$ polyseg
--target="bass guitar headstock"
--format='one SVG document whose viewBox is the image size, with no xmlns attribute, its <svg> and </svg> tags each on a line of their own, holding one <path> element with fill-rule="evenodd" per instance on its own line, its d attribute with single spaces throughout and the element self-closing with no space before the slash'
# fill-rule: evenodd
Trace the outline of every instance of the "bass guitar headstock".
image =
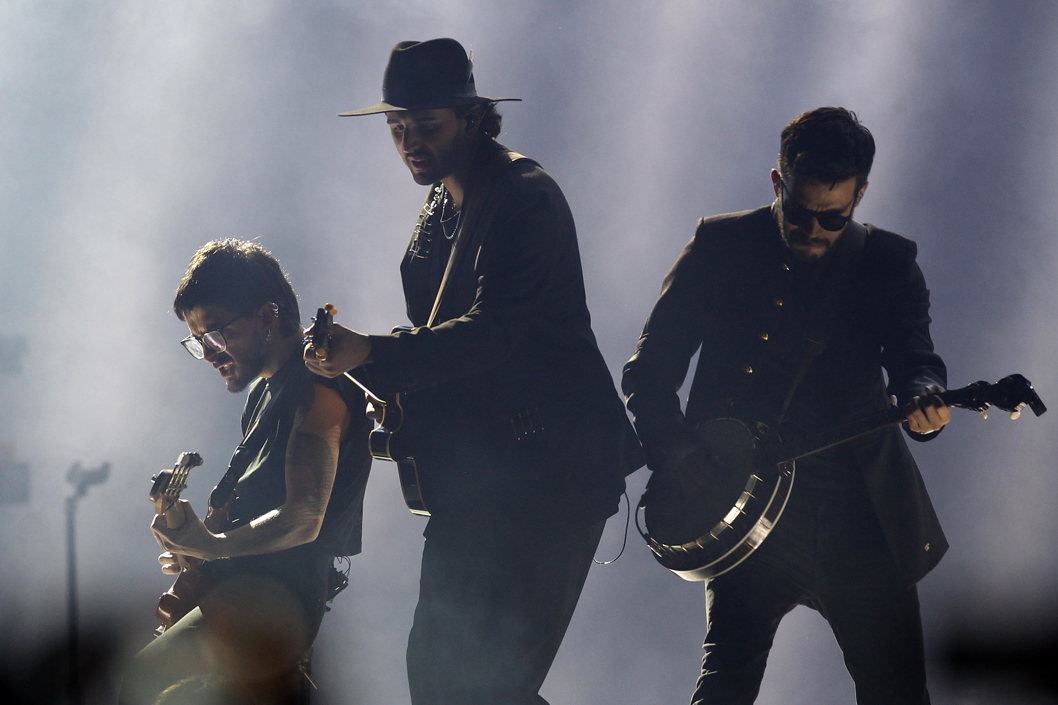
<svg viewBox="0 0 1058 705">
<path fill-rule="evenodd" d="M 994 406 L 1009 413 L 1012 418 L 1018 418 L 1026 405 L 1037 417 L 1046 412 L 1046 407 L 1030 382 L 1021 374 L 1012 374 L 992 384 L 981 381 L 956 390 L 951 390 L 941 393 L 942 400 L 950 406 L 956 406 L 977 411 L 983 415 L 989 407 Z"/>
<path fill-rule="evenodd" d="M 315 356 L 319 360 L 326 360 L 329 351 L 331 340 L 330 333 L 333 322 L 333 317 L 338 311 L 332 304 L 328 303 L 318 309 L 312 325 L 305 333 L 304 343 L 313 347 Z"/>
<path fill-rule="evenodd" d="M 165 513 L 178 501 L 181 493 L 186 487 L 189 474 L 191 469 L 202 465 L 203 461 L 202 457 L 196 452 L 181 452 L 172 470 L 163 470 L 152 478 L 153 484 L 148 498 L 155 503 L 156 513 L 160 515 Z"/>
</svg>

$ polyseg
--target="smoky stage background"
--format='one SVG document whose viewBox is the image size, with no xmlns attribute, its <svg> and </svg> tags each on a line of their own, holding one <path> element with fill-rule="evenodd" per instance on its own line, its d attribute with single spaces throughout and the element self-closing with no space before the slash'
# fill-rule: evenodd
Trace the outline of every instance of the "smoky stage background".
<svg viewBox="0 0 1058 705">
<path fill-rule="evenodd" d="M 0 681 L 8 691 L 30 684 L 41 702 L 60 690 L 65 617 L 64 476 L 70 464 L 112 463 L 110 481 L 90 490 L 78 513 L 81 615 L 92 701 L 107 702 L 122 659 L 149 641 L 156 597 L 171 582 L 157 570 L 147 494 L 150 475 L 193 448 L 207 458 L 185 495 L 201 508 L 236 444 L 242 396 L 225 393 L 219 377 L 176 345 L 187 329 L 170 312 L 171 295 L 192 253 L 208 239 L 231 236 L 258 240 L 280 259 L 300 296 L 304 320 L 326 300 L 337 304 L 340 322 L 371 333 L 405 322 L 397 266 L 423 196 L 393 152 L 382 117 L 338 118 L 337 113 L 376 102 L 389 49 L 399 40 L 453 35 L 475 52 L 477 83 L 483 95 L 521 96 L 525 102 L 504 104 L 504 143 L 539 160 L 563 186 L 577 220 L 595 330 L 616 380 L 669 268 L 700 216 L 755 207 L 771 201 L 769 178 L 782 126 L 801 111 L 832 103 L 853 108 L 876 135 L 879 153 L 859 218 L 915 238 L 933 295 L 934 341 L 948 362 L 952 387 L 1021 371 L 1058 408 L 1055 310 L 1058 131 L 1058 6 L 1050 2 L 948 0 L 744 1 L 381 0 L 81 3 L 12 1 L 0 4 L 0 464 L 10 487 L 28 465 L 29 501 L 0 504 Z M 1055 460 L 1058 412 L 1014 422 L 959 411 L 940 440 L 913 448 L 952 544 L 948 557 L 920 584 L 935 703 L 1053 702 L 1044 671 L 993 666 L 1048 657 L 1058 631 Z M 704 621 L 701 584 L 683 582 L 656 565 L 634 531 L 619 562 L 595 568 L 543 694 L 554 703 L 678 703 L 687 701 L 698 672 Z M 379 462 L 368 489 L 364 553 L 352 560 L 350 588 L 337 599 L 317 641 L 316 674 L 322 703 L 399 703 L 407 700 L 402 653 L 416 595 L 422 522 L 403 508 L 392 466 Z M 851 703 L 854 691 L 824 620 L 800 608 L 782 624 L 759 703 Z M 621 549 L 624 507 L 608 526 L 598 558 L 611 559 Z M 629 479 L 629 497 L 635 503 L 647 478 L 644 470 Z"/>
</svg>

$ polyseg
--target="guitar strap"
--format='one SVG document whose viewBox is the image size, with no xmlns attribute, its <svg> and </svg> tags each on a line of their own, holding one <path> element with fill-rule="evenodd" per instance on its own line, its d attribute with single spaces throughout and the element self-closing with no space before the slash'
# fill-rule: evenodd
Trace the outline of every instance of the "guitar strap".
<svg viewBox="0 0 1058 705">
<path fill-rule="evenodd" d="M 461 251 L 464 239 L 464 225 L 467 219 L 462 219 L 458 225 L 454 243 L 450 252 L 447 264 L 426 324 L 427 327 L 432 327 L 436 318 L 445 291 L 447 287 L 451 272 L 457 257 L 457 252 Z"/>
<path fill-rule="evenodd" d="M 776 428 L 782 422 L 798 388 L 803 380 L 813 360 L 825 350 L 839 307 L 840 302 L 845 296 L 852 272 L 864 248 L 867 232 L 866 227 L 858 222 L 850 220 L 837 251 L 838 258 L 834 263 L 836 270 L 826 294 L 820 306 L 816 308 L 802 339 L 802 356 L 800 364 L 782 405 L 776 423 Z"/>
<path fill-rule="evenodd" d="M 780 425 L 784 419 L 787 411 L 796 391 L 815 357 L 822 353 L 826 346 L 826 340 L 816 340 L 806 334 L 802 340 L 802 346 L 803 352 L 801 362 L 785 398 L 776 421 L 776 428 Z"/>
<path fill-rule="evenodd" d="M 427 327 L 432 327 L 435 321 L 452 272 L 456 265 L 457 261 L 469 247 L 464 233 L 468 231 L 467 224 L 475 220 L 492 190 L 492 186 L 486 189 L 478 189 L 476 193 L 472 192 L 471 197 L 466 205 L 465 217 L 460 220 L 452 249 L 427 322 Z M 505 167 L 528 158 L 516 152 L 509 151 L 503 156 L 507 161 Z"/>
</svg>

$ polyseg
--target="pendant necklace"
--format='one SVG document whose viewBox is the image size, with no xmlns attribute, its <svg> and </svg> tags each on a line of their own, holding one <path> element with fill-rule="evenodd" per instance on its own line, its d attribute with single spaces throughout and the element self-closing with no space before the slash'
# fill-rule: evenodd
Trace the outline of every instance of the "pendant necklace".
<svg viewBox="0 0 1058 705">
<path fill-rule="evenodd" d="M 447 240 L 452 240 L 458 231 L 461 213 L 461 210 L 450 204 L 450 196 L 446 193 L 442 202 L 440 217 L 440 223 L 443 235 Z"/>
</svg>

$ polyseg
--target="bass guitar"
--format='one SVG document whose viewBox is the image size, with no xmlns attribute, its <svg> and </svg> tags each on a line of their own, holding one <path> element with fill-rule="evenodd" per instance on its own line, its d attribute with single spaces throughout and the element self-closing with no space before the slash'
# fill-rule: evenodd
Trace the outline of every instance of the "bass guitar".
<svg viewBox="0 0 1058 705">
<path fill-rule="evenodd" d="M 731 570 L 757 549 L 779 521 L 793 488 L 796 460 L 902 422 L 913 408 L 895 406 L 829 430 L 784 443 L 773 435 L 760 435 L 737 419 L 721 418 L 701 423 L 693 430 L 699 449 L 694 455 L 694 482 L 680 481 L 667 471 L 654 472 L 639 505 L 646 527 L 639 527 L 639 510 L 636 515 L 637 527 L 659 563 L 687 581 L 706 580 Z M 981 382 L 937 394 L 946 405 L 978 411 L 984 416 L 991 405 L 1008 412 L 1015 419 L 1027 405 L 1037 417 L 1047 409 L 1027 379 L 1015 373 L 993 384 Z"/>
<path fill-rule="evenodd" d="M 156 615 L 161 625 L 154 631 L 157 637 L 197 606 L 211 585 L 200 569 L 205 560 L 186 556 L 176 555 L 181 570 L 171 588 L 159 598 Z M 167 528 L 176 529 L 183 525 L 186 518 L 185 512 L 178 502 L 181 493 L 186 487 L 190 470 L 201 465 L 203 461 L 199 453 L 185 452 L 180 454 L 172 470 L 164 470 L 152 478 L 153 485 L 148 498 L 155 503 L 156 513 L 164 518 Z M 214 506 L 212 495 L 209 508 L 202 523 L 211 533 L 218 533 L 224 530 L 229 509 L 236 498 L 234 482 L 227 486 L 223 480 L 215 492 L 224 503 Z"/>
<path fill-rule="evenodd" d="M 401 401 L 402 396 L 399 392 L 390 400 L 385 400 L 370 390 L 368 386 L 349 372 L 343 374 L 363 391 L 369 403 L 368 415 L 377 424 L 369 434 L 369 450 L 373 458 L 395 462 L 405 504 L 414 515 L 431 516 L 423 497 L 417 464 L 414 458 L 404 449 L 400 432 L 404 426 L 404 411 Z M 331 344 L 331 329 L 336 308 L 330 303 L 318 309 L 312 325 L 306 333 L 305 343 L 311 345 L 318 360 L 326 360 Z"/>
<path fill-rule="evenodd" d="M 156 614 L 161 625 L 154 632 L 159 635 L 192 610 L 197 604 L 204 590 L 203 579 L 199 571 L 202 560 L 178 555 L 177 559 L 181 571 L 172 587 L 159 598 Z M 186 488 L 190 470 L 201 465 L 203 461 L 200 455 L 194 452 L 183 452 L 179 456 L 172 470 L 163 470 L 152 478 L 153 485 L 148 498 L 154 503 L 157 515 L 162 516 L 168 528 L 178 528 L 183 525 L 186 515 L 178 503 L 181 492 Z"/>
</svg>

